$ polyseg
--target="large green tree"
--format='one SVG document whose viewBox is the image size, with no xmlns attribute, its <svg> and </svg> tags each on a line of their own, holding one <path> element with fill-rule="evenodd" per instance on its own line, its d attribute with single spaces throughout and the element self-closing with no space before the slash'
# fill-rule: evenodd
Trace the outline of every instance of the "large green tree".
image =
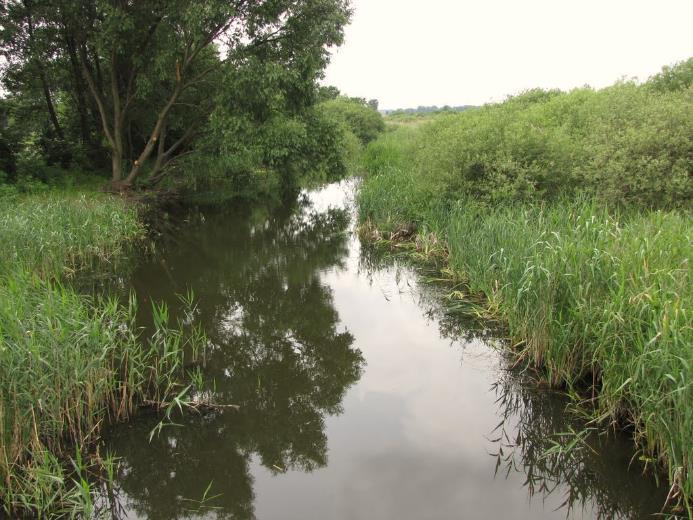
<svg viewBox="0 0 693 520">
<path fill-rule="evenodd" d="M 72 73 L 70 81 L 64 81 L 61 87 L 71 92 L 86 136 L 90 112 L 97 115 L 100 135 L 110 154 L 113 186 L 120 188 L 130 187 L 146 170 L 151 181 L 161 180 L 171 161 L 187 152 L 206 126 L 217 104 L 232 95 L 223 89 L 236 83 L 232 79 L 250 63 L 262 62 L 278 64 L 296 85 L 313 85 L 327 62 L 329 47 L 342 42 L 342 30 L 351 15 L 347 0 L 88 0 L 9 0 L 2 3 L 3 22 L 0 49 L 8 61 L 3 76 L 22 70 L 40 83 L 56 134 L 63 135 L 54 105 L 52 88 L 46 68 L 60 59 Z M 314 96 L 314 89 L 296 88 L 294 95 Z"/>
</svg>

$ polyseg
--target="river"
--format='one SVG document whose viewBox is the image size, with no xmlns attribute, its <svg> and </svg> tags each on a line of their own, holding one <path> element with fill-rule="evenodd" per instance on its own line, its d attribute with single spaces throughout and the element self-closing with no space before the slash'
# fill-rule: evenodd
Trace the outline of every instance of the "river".
<svg viewBox="0 0 693 520">
<path fill-rule="evenodd" d="M 202 209 L 190 212 L 174 233 L 157 241 L 157 253 L 141 263 L 130 280 L 145 310 L 151 299 L 168 302 L 175 315 L 178 295 L 192 288 L 198 304 L 194 319 L 202 324 L 210 340 L 203 372 L 206 388 L 216 403 L 238 405 L 240 410 L 222 409 L 186 414 L 149 441 L 149 434 L 160 418 L 144 415 L 109 432 L 104 448 L 121 457 L 111 504 L 123 518 L 173 519 L 177 518 L 290 519 L 503 519 L 644 518 L 660 510 L 667 492 L 642 475 L 627 438 L 592 434 L 569 452 L 559 449 L 577 438 L 559 434 L 581 429 L 580 423 L 565 416 L 566 401 L 558 394 L 507 368 L 500 342 L 487 326 L 458 319 L 440 304 L 442 288 L 420 283 L 420 275 L 411 267 L 367 251 L 353 232 L 353 182 L 343 182 L 302 194 L 298 203 L 271 208 Z"/>
</svg>

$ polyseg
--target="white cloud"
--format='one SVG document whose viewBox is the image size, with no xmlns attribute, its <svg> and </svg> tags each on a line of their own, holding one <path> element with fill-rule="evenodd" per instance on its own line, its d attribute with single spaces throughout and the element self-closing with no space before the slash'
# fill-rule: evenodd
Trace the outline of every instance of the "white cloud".
<svg viewBox="0 0 693 520">
<path fill-rule="evenodd" d="M 587 84 L 597 87 L 605 86 L 624 76 L 645 79 L 663 66 L 693 56 L 693 0 L 584 0 L 579 2 L 564 0 L 351 0 L 355 11 L 352 24 L 346 29 L 346 43 L 335 52 L 325 80 L 349 95 L 379 99 L 382 109 L 437 104 L 482 104 L 531 87 L 567 89 Z"/>
</svg>

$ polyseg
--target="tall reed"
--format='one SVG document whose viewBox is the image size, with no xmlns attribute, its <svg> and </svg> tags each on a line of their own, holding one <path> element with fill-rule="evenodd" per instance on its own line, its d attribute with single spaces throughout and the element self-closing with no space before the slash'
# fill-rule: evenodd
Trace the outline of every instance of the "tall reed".
<svg viewBox="0 0 693 520">
<path fill-rule="evenodd" d="M 127 251 L 127 244 L 143 234 L 135 209 L 117 198 L 96 194 L 83 195 L 49 192 L 0 203 L 0 413 L 0 501 L 7 514 L 16 515 L 27 510 L 44 517 L 90 507 L 84 486 L 72 480 L 73 469 L 66 462 L 77 451 L 85 450 L 97 439 L 101 428 L 106 422 L 123 420 L 130 416 L 139 404 L 148 400 L 165 400 L 168 395 L 177 391 L 186 355 L 205 342 L 201 331 L 195 327 L 171 324 L 165 307 L 155 306 L 155 331 L 149 338 L 142 338 L 135 322 L 136 302 L 132 297 L 127 305 L 115 298 L 81 295 L 64 282 L 77 271 L 96 262 L 104 269 L 114 269 L 113 265 Z"/>
<path fill-rule="evenodd" d="M 445 244 L 447 268 L 455 278 L 466 280 L 472 292 L 485 294 L 487 311 L 506 320 L 517 360 L 534 363 L 549 383 L 564 387 L 584 404 L 596 423 L 632 427 L 642 461 L 668 469 L 672 491 L 693 515 L 693 322 L 690 305 L 693 300 L 690 266 L 693 250 L 689 192 L 691 188 L 690 119 L 690 85 L 659 95 L 647 85 L 624 84 L 600 91 L 584 89 L 567 94 L 534 91 L 504 103 L 438 119 L 415 128 L 398 128 L 372 144 L 365 152 L 366 175 L 358 198 L 361 219 L 379 230 L 376 236 L 408 237 L 397 230 L 418 230 L 418 235 Z M 643 124 L 652 119 L 656 136 Z"/>
</svg>

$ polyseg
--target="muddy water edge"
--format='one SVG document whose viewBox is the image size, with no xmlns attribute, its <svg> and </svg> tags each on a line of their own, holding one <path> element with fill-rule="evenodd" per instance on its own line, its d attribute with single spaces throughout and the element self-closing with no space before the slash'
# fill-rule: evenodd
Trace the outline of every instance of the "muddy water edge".
<svg viewBox="0 0 693 520">
<path fill-rule="evenodd" d="M 161 416 L 144 414 L 132 422 L 108 429 L 103 448 L 121 458 L 113 489 L 98 501 L 109 515 L 135 519 L 220 518 L 245 519 L 485 519 L 646 518 L 661 511 L 667 492 L 652 476 L 643 476 L 626 434 L 565 435 L 585 427 L 565 410 L 564 397 L 509 369 L 498 340 L 486 325 L 462 320 L 441 306 L 441 289 L 422 283 L 416 270 L 363 248 L 353 231 L 354 182 L 345 182 L 302 193 L 297 202 L 269 207 L 190 208 L 172 233 L 164 233 L 156 242 L 156 252 L 143 259 L 124 285 L 139 296 L 141 326 L 148 327 L 150 301 L 166 301 L 173 315 L 182 312 L 178 296 L 192 289 L 198 302 L 194 318 L 210 337 L 203 366 L 191 368 L 211 402 L 240 408 L 217 407 L 183 414 L 149 439 Z"/>
</svg>

